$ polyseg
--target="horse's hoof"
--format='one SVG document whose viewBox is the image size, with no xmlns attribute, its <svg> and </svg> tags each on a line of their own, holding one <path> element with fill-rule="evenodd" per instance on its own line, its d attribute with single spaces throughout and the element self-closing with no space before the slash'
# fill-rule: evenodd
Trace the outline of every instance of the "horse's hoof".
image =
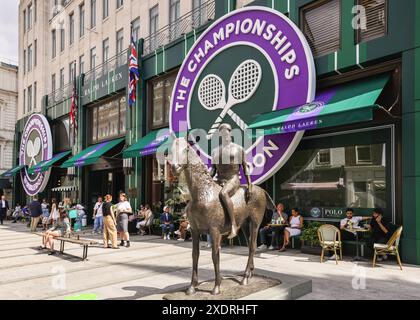
<svg viewBox="0 0 420 320">
<path fill-rule="evenodd" d="M 195 288 L 192 286 L 191 287 L 190 286 L 186 292 L 186 295 L 190 296 L 195 294 L 196 292 Z"/>
<path fill-rule="evenodd" d="M 247 286 L 249 283 L 248 277 L 244 277 L 242 281 L 241 282 L 242 287 L 243 286 Z"/>
<path fill-rule="evenodd" d="M 215 286 L 213 290 L 212 291 L 212 295 L 218 295 L 222 292 L 220 292 L 220 288 L 219 286 Z"/>
</svg>

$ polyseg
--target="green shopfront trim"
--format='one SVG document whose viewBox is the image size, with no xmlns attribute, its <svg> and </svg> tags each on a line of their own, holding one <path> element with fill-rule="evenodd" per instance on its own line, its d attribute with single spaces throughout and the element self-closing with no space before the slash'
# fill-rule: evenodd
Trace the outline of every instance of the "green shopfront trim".
<svg viewBox="0 0 420 320">
<path fill-rule="evenodd" d="M 7 171 L 0 176 L 3 177 L 8 178 L 16 176 L 24 167 L 25 169 L 25 166 L 23 165 L 19 165 L 21 166 L 18 166 L 8 171 Z"/>
<path fill-rule="evenodd" d="M 102 157 L 104 154 L 124 141 L 126 140 L 124 138 L 108 141 L 98 144 L 91 146 L 84 150 L 80 153 L 68 160 L 60 167 L 64 168 L 75 167 L 80 167 L 89 165 L 94 164 L 98 162 L 100 157 Z"/>
<path fill-rule="evenodd" d="M 48 171 L 52 166 L 71 154 L 71 151 L 65 151 L 67 152 L 60 153 L 54 156 L 51 159 L 41 162 L 35 166 L 32 167 L 28 169 L 28 174 L 40 173 Z"/>
<path fill-rule="evenodd" d="M 373 110 L 379 108 L 375 103 L 379 97 L 389 79 L 388 74 L 378 77 L 329 89 L 319 92 L 314 102 L 297 108 L 291 108 L 260 115 L 250 126 L 250 129 L 263 129 L 266 135 L 303 131 L 306 130 L 340 126 L 345 125 L 373 120 Z"/>
</svg>

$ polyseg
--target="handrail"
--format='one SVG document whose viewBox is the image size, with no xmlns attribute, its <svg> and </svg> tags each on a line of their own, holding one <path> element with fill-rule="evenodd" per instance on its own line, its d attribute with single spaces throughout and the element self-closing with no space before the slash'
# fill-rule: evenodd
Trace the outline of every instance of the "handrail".
<svg viewBox="0 0 420 320">
<path fill-rule="evenodd" d="M 160 29 L 153 34 L 144 39 L 144 43 L 143 56 L 151 53 L 157 49 L 177 39 L 182 35 L 187 33 L 207 23 L 215 18 L 215 0 L 209 0 L 198 7 L 182 16 L 175 21 Z"/>
<path fill-rule="evenodd" d="M 51 22 L 51 21 L 67 7 L 73 0 L 62 0 L 60 4 L 52 8 L 56 9 L 54 10 L 56 11 L 52 12 L 52 16 L 49 21 L 50 24 Z"/>
<path fill-rule="evenodd" d="M 125 50 L 118 54 L 112 57 L 103 63 L 92 69 L 85 74 L 85 83 L 95 80 L 104 75 L 110 70 L 115 69 L 127 63 L 128 53 L 129 48 Z M 73 82 L 69 82 L 64 86 L 48 94 L 48 109 L 61 102 L 71 97 L 73 92 Z"/>
<path fill-rule="evenodd" d="M 109 70 L 117 69 L 119 67 L 125 64 L 127 64 L 128 60 L 128 53 L 129 49 L 128 48 L 116 55 L 110 58 L 106 61 L 85 73 L 85 83 L 95 80 L 108 73 Z"/>
</svg>

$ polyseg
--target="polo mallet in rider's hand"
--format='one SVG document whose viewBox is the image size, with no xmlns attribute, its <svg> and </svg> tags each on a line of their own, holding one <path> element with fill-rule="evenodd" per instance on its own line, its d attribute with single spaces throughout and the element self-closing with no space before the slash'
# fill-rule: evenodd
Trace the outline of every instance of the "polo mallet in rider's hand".
<svg viewBox="0 0 420 320">
<path fill-rule="evenodd" d="M 37 164 L 35 157 L 37 156 L 40 151 L 41 147 L 41 141 L 39 137 L 37 137 L 33 143 L 30 139 L 27 144 L 26 152 L 29 158 L 31 158 L 31 160 L 29 164 L 29 168 L 30 167 Z"/>
<path fill-rule="evenodd" d="M 229 85 L 229 97 L 226 103 L 226 92 L 225 85 L 222 79 L 216 75 L 209 75 L 204 78 L 200 84 L 199 91 L 199 99 L 204 108 L 211 111 L 219 109 L 223 110 L 209 131 L 207 138 L 210 139 L 217 131 L 226 115 L 229 114 L 234 122 L 244 131 L 248 128 L 247 124 L 234 112 L 230 109 L 235 105 L 246 102 L 248 100 L 254 95 L 260 84 L 262 76 L 262 70 L 260 65 L 254 60 L 247 60 L 240 64 L 231 77 Z"/>
</svg>

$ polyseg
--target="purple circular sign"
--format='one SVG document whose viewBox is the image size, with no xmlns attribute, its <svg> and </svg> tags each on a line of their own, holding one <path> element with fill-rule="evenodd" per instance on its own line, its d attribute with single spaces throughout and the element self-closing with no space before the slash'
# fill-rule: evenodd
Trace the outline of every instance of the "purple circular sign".
<svg viewBox="0 0 420 320">
<path fill-rule="evenodd" d="M 170 123 L 171 131 L 176 133 L 196 129 L 191 126 L 190 115 L 192 108 L 200 108 L 214 111 L 214 125 L 210 128 L 205 128 L 209 133 L 209 140 L 225 117 L 230 117 L 244 132 L 252 118 L 242 119 L 234 107 L 240 105 L 258 110 L 258 106 L 246 106 L 247 100 L 258 91 L 265 77 L 274 78 L 274 102 L 270 101 L 269 111 L 274 111 L 299 106 L 313 101 L 316 88 L 316 76 L 313 56 L 304 35 L 294 23 L 284 15 L 274 10 L 263 7 L 247 7 L 229 13 L 212 24 L 196 42 L 187 55 L 180 70 L 174 87 L 171 104 Z M 304 132 L 298 132 L 262 137 L 247 150 L 246 159 L 251 171 L 252 182 L 256 184 L 264 182 L 286 163 L 297 147 Z M 219 54 L 227 55 L 236 46 L 247 46 L 257 50 L 263 54 L 271 66 L 270 74 L 262 69 L 259 62 L 251 56 L 244 60 L 237 61 L 238 66 L 229 81 L 225 81 L 215 74 L 205 74 L 206 69 Z M 200 105 L 191 103 L 195 92 L 198 92 Z M 200 154 L 211 161 L 209 154 L 200 148 Z"/>
<path fill-rule="evenodd" d="M 28 120 L 23 131 L 21 141 L 19 155 L 19 164 L 27 166 L 21 173 L 21 179 L 23 187 L 27 195 L 32 196 L 36 195 L 44 190 L 48 182 L 50 174 L 50 169 L 44 173 L 39 173 L 29 174 L 27 169 L 36 165 L 43 161 L 48 160 L 52 158 L 52 139 L 51 130 L 47 119 L 43 115 L 37 114 L 33 114 Z"/>
</svg>

